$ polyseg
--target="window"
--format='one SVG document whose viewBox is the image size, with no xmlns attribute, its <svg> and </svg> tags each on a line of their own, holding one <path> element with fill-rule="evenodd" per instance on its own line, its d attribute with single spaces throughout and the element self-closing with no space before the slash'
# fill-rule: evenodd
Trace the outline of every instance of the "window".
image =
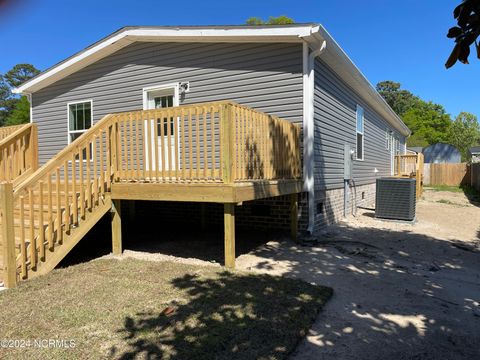
<svg viewBox="0 0 480 360">
<path fill-rule="evenodd" d="M 362 107 L 358 105 L 357 104 L 356 117 L 356 159 L 359 160 L 364 160 L 364 111 Z"/>
<path fill-rule="evenodd" d="M 68 103 L 68 142 L 69 144 L 75 140 L 87 130 L 91 127 L 92 123 L 92 101 L 83 101 L 85 102 Z M 84 149 L 83 159 L 86 160 L 86 152 Z"/>
</svg>

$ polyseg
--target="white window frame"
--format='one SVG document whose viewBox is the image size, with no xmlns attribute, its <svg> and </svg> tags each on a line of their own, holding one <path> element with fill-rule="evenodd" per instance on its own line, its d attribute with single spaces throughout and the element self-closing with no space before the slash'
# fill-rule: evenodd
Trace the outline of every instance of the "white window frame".
<svg viewBox="0 0 480 360">
<path fill-rule="evenodd" d="M 71 139 L 70 134 L 77 134 L 86 132 L 89 129 L 79 130 L 70 130 L 70 106 L 73 105 L 86 103 L 90 103 L 91 119 L 91 123 L 90 127 L 94 126 L 93 125 L 93 114 L 94 116 L 93 107 L 93 102 L 92 98 L 87 100 L 77 101 L 67 103 L 67 130 L 68 144 L 72 143 Z"/>
<path fill-rule="evenodd" d="M 365 155 L 364 143 L 365 125 L 365 111 L 363 107 L 357 104 L 356 108 L 355 117 L 355 135 L 356 143 L 355 152 L 356 160 L 359 161 L 364 161 Z M 359 157 L 358 150 L 358 134 L 362 134 L 362 152 L 361 157 Z M 358 132 L 358 115 L 360 109 L 362 112 L 362 132 Z"/>
</svg>

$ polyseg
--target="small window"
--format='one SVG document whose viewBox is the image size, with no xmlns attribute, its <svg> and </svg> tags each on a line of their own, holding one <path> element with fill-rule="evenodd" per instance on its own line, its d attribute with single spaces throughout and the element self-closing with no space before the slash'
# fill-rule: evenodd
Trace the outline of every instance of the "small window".
<svg viewBox="0 0 480 360">
<path fill-rule="evenodd" d="M 92 126 L 92 101 L 84 101 L 86 102 L 68 103 L 68 143 L 70 144 L 79 137 Z M 83 157 L 84 161 L 86 158 L 86 152 L 84 149 Z"/>
<path fill-rule="evenodd" d="M 358 105 L 357 104 L 356 117 L 356 159 L 359 160 L 363 160 L 364 158 L 364 111 L 362 107 Z"/>
</svg>

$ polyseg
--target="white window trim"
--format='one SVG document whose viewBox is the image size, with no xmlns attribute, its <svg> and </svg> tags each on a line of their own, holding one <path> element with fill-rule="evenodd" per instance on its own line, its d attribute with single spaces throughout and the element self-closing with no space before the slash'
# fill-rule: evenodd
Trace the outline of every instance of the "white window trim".
<svg viewBox="0 0 480 360">
<path fill-rule="evenodd" d="M 93 114 L 94 116 L 93 107 L 93 102 L 92 98 L 87 100 L 77 101 L 67 103 L 67 140 L 69 145 L 72 142 L 70 136 L 70 134 L 75 133 L 83 133 L 87 131 L 89 129 L 79 130 L 70 130 L 70 106 L 72 105 L 86 103 L 90 103 L 91 110 L 91 128 L 94 124 L 93 123 Z"/>
<path fill-rule="evenodd" d="M 364 161 L 365 157 L 364 141 L 365 127 L 365 110 L 361 105 L 357 104 L 355 114 L 355 142 L 356 140 L 355 155 L 356 161 Z M 362 109 L 362 125 L 363 131 L 361 132 L 358 131 L 357 117 L 359 108 Z M 359 159 L 357 151 L 358 149 L 358 134 L 362 134 L 362 157 L 360 158 Z"/>
<path fill-rule="evenodd" d="M 175 83 L 161 84 L 153 86 L 148 87 L 144 87 L 142 90 L 143 104 L 143 110 L 147 110 L 148 108 L 148 93 L 154 91 L 158 91 L 174 89 L 174 99 L 173 106 L 179 106 L 179 82 Z"/>
<path fill-rule="evenodd" d="M 83 133 L 87 131 L 89 129 L 81 130 L 75 130 L 71 131 L 70 128 L 70 105 L 72 105 L 84 103 L 90 103 L 91 111 L 91 127 L 94 125 L 93 120 L 93 114 L 94 116 L 93 107 L 93 99 L 87 99 L 89 100 L 76 101 L 67 103 L 67 142 L 69 146 L 72 142 L 71 139 L 70 134 L 79 133 Z M 82 161 L 86 162 L 88 160 L 86 159 L 82 159 Z M 80 159 L 76 159 L 76 163 L 80 161 Z"/>
</svg>

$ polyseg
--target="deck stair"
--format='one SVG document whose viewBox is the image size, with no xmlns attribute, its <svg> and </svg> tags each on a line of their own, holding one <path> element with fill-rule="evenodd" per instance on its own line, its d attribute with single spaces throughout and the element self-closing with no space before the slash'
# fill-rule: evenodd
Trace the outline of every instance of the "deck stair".
<svg viewBox="0 0 480 360">
<path fill-rule="evenodd" d="M 37 128 L 29 123 L 30 138 L 8 148 L 22 152 L 19 156 L 12 150 L 12 155 L 17 160 L 8 167 L 9 178 L 0 185 L 0 282 L 11 288 L 19 281 L 50 272 L 107 212 L 112 212 L 112 242 L 114 251 L 121 252 L 121 241 L 119 201 L 125 199 L 195 201 L 221 202 L 225 204 L 226 264 L 231 264 L 234 259 L 234 206 L 242 201 L 265 197 L 297 193 L 301 191 L 300 128 L 295 124 L 228 101 L 180 106 L 172 108 L 111 114 L 106 116 L 40 168 L 35 168 L 36 159 L 30 160 L 30 165 L 24 167 L 26 156 L 37 156 L 33 139 Z M 21 139 L 19 129 L 15 129 L 14 136 Z M 0 143 L 0 154 L 2 143 L 12 140 L 7 136 Z"/>
</svg>

